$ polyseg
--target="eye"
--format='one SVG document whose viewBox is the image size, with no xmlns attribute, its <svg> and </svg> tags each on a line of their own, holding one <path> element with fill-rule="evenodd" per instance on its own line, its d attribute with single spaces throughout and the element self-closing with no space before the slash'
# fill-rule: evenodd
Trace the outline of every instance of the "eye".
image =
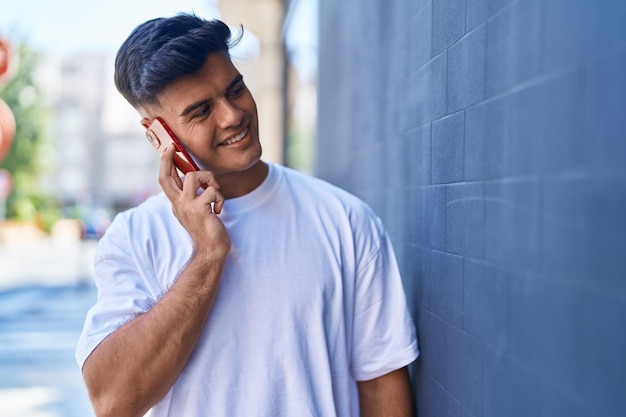
<svg viewBox="0 0 626 417">
<path fill-rule="evenodd" d="M 211 111 L 211 106 L 207 105 L 205 106 L 203 106 L 196 111 L 193 115 L 193 118 L 201 118 L 207 116 Z"/>
<path fill-rule="evenodd" d="M 240 97 L 245 91 L 245 84 L 242 82 L 236 85 L 230 90 L 229 95 L 230 97 L 235 98 Z"/>
</svg>

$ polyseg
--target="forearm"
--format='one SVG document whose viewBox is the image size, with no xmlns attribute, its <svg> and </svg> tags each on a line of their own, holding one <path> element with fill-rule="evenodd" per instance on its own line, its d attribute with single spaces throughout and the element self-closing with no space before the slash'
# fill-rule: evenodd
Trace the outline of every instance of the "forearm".
<svg viewBox="0 0 626 417">
<path fill-rule="evenodd" d="M 372 380 L 358 382 L 358 386 L 361 417 L 413 417 L 413 404 L 411 394 L 411 386 L 409 376 L 406 368 L 402 368 Z"/>
<path fill-rule="evenodd" d="M 167 393 L 184 368 L 202 332 L 216 295 L 223 266 L 223 260 L 207 261 L 194 256 L 172 287 L 151 310 L 135 318 L 107 337 L 92 353 L 85 363 L 83 373 L 94 408 L 98 416 L 141 416 Z"/>
</svg>

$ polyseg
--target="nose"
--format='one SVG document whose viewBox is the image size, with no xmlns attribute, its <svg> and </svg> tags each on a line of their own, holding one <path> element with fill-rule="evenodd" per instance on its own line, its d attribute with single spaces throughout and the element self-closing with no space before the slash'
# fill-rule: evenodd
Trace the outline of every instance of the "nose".
<svg viewBox="0 0 626 417">
<path fill-rule="evenodd" d="M 226 129 L 230 127 L 241 125 L 240 124 L 243 117 L 243 112 L 232 102 L 225 97 L 217 102 L 214 111 L 219 128 Z"/>
</svg>

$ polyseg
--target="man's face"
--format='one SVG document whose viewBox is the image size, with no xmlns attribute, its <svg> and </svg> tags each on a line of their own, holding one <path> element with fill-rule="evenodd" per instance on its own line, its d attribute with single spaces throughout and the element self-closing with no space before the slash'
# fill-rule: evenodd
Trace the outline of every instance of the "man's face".
<svg viewBox="0 0 626 417">
<path fill-rule="evenodd" d="M 142 111 L 146 117 L 150 119 L 160 116 L 183 143 L 194 157 L 201 168 L 209 170 L 218 176 L 247 170 L 260 160 L 261 152 L 258 130 L 258 119 L 255 101 L 245 85 L 241 76 L 225 52 L 210 54 L 204 66 L 198 73 L 169 85 L 159 96 L 159 106 L 152 106 Z"/>
</svg>

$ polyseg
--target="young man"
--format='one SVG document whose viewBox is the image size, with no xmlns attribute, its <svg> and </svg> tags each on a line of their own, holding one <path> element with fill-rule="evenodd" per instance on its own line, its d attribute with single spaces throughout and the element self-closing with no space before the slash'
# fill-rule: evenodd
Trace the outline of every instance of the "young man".
<svg viewBox="0 0 626 417">
<path fill-rule="evenodd" d="M 191 14 L 151 20 L 136 28 L 117 53 L 115 78 L 118 89 L 140 114 L 145 127 L 158 116 L 165 121 L 202 169 L 180 178 L 173 165 L 173 149 L 168 149 L 161 158 L 159 182 L 164 192 L 118 216 L 100 241 L 95 261 L 98 301 L 88 314 L 76 354 L 97 416 L 177 416 L 412 416 L 411 391 L 406 366 L 418 356 L 417 343 L 390 241 L 380 221 L 362 201 L 327 183 L 261 160 L 256 104 L 229 56 L 230 29 L 220 21 L 205 21 Z"/>
</svg>

